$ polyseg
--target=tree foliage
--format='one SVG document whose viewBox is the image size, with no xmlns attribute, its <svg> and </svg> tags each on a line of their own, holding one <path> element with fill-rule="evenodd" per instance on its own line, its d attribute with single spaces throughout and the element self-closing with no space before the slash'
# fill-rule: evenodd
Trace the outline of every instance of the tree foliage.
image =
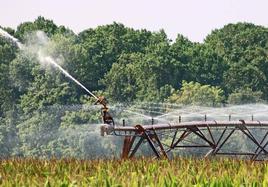
<svg viewBox="0 0 268 187">
<path fill-rule="evenodd" d="M 183 81 L 181 89 L 172 94 L 168 99 L 169 102 L 174 103 L 186 105 L 194 105 L 213 106 L 221 106 L 223 103 L 225 98 L 224 97 L 224 91 L 218 87 L 207 85 L 201 85 L 200 83 Z"/>
<path fill-rule="evenodd" d="M 255 103 L 262 102 L 263 100 L 261 99 L 263 94 L 261 91 L 252 91 L 252 89 L 248 88 L 243 88 L 245 89 L 240 89 L 235 91 L 229 95 L 228 99 L 228 103 L 233 104 L 238 104 Z"/>
</svg>

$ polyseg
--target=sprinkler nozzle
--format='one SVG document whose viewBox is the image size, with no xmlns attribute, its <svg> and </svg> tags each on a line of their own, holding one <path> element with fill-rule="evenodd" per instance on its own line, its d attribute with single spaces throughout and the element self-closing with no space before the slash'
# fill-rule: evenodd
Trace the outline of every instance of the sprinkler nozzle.
<svg viewBox="0 0 268 187">
<path fill-rule="evenodd" d="M 100 96 L 99 98 L 98 96 L 98 100 L 95 102 L 95 106 L 97 104 L 101 104 L 103 107 L 101 109 L 102 116 L 103 122 L 104 123 L 109 125 L 113 125 L 114 127 L 114 121 L 112 117 L 108 111 L 108 107 L 107 106 L 108 102 L 106 98 L 104 96 Z"/>
</svg>

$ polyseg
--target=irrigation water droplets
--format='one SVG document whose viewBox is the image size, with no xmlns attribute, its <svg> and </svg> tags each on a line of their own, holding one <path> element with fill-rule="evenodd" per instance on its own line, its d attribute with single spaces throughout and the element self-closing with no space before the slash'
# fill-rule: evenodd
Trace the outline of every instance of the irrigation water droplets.
<svg viewBox="0 0 268 187">
<path fill-rule="evenodd" d="M 19 40 L 14 37 L 2 29 L 0 27 L 0 35 L 4 36 L 4 37 L 9 39 L 14 43 L 21 49 L 23 48 L 23 46 L 19 41 Z"/>
<path fill-rule="evenodd" d="M 38 40 L 32 40 L 28 48 L 31 51 L 36 53 L 38 57 L 39 62 L 44 65 L 51 65 L 56 68 L 60 70 L 65 76 L 69 78 L 73 81 L 88 93 L 96 99 L 99 99 L 81 83 L 72 76 L 64 69 L 61 67 L 53 57 L 46 54 L 45 52 L 46 44 L 47 44 L 49 40 L 47 36 L 41 31 L 37 31 L 35 35 L 37 39 Z M 0 34 L 7 38 L 11 39 L 13 42 L 17 44 L 20 49 L 22 49 L 26 50 L 27 48 L 28 47 L 24 45 L 19 42 L 18 39 L 15 38 L 6 32 L 4 30 L 0 29 Z"/>
</svg>

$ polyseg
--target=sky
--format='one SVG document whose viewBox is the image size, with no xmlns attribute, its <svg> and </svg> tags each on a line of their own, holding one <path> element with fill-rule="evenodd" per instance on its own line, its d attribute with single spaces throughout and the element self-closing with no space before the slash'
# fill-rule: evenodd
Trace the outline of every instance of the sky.
<svg viewBox="0 0 268 187">
<path fill-rule="evenodd" d="M 48 19 L 52 19 L 57 25 L 64 25 L 78 33 L 88 28 L 94 28 L 100 25 L 110 24 L 115 21 L 136 29 L 146 29 L 152 31 L 158 31 L 163 28 L 170 39 L 174 40 L 179 33 L 187 37 L 192 41 L 197 42 L 201 42 L 212 30 L 221 28 L 228 23 L 248 22 L 268 27 L 268 0 L 131 0 L 41 0 L 0 0 L 0 25 L 4 27 L 16 28 L 20 23 L 28 21 L 33 21 L 39 16 L 43 16 Z"/>
</svg>

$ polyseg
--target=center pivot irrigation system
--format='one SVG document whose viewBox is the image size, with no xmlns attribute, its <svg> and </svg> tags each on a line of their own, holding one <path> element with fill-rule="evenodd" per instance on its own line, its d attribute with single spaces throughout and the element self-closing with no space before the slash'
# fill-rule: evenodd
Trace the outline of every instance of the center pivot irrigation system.
<svg viewBox="0 0 268 187">
<path fill-rule="evenodd" d="M 266 148 L 268 144 L 268 121 L 257 121 L 252 118 L 250 121 L 242 120 L 232 121 L 230 115 L 228 121 L 208 121 L 206 115 L 203 120 L 199 121 L 183 122 L 181 117 L 178 115 L 178 122 L 166 123 L 156 123 L 153 119 L 150 125 L 138 124 L 133 126 L 119 125 L 115 123 L 112 117 L 108 112 L 107 101 L 104 97 L 97 97 L 49 57 L 47 60 L 62 71 L 66 76 L 70 78 L 96 99 L 96 104 L 102 105 L 102 119 L 104 124 L 101 127 L 101 135 L 111 135 L 124 137 L 124 141 L 122 151 L 121 158 L 132 158 L 142 146 L 142 145 L 147 143 L 156 157 L 159 158 L 168 158 L 172 156 L 172 153 L 180 153 L 195 149 L 200 153 L 203 153 L 205 157 L 219 155 L 244 156 L 254 160 L 262 160 L 267 159 L 268 151 Z M 24 46 L 16 39 L 0 28 L 0 34 L 5 37 L 9 38 L 21 48 Z M 247 139 L 253 150 L 248 151 L 244 145 L 238 147 L 240 139 Z M 235 147 L 235 151 L 230 149 Z M 203 148 L 203 152 L 199 150 Z"/>
<path fill-rule="evenodd" d="M 154 123 L 153 118 L 150 125 L 145 125 L 139 124 L 132 126 L 126 126 L 124 122 L 123 125 L 116 125 L 110 114 L 108 113 L 107 102 L 102 96 L 96 103 L 99 103 L 103 105 L 102 111 L 104 125 L 101 126 L 101 135 L 111 135 L 124 137 L 124 140 L 121 157 L 126 159 L 134 157 L 142 144 L 148 144 L 156 158 L 169 158 L 172 156 L 172 152 L 186 152 L 195 149 L 200 151 L 204 157 L 220 155 L 239 156 L 245 157 L 254 160 L 266 160 L 268 152 L 266 148 L 268 144 L 268 121 L 255 121 L 253 115 L 249 121 L 241 120 L 235 121 L 231 120 L 231 115 L 229 115 L 229 120 L 225 121 L 207 121 L 207 116 L 205 116 L 203 120 L 199 121 L 183 122 L 181 116 L 178 116 L 178 122 L 163 124 Z M 244 146 L 241 146 L 232 151 L 232 147 L 238 144 L 241 139 L 246 139 L 253 149 L 252 151 L 245 150 Z M 194 141 L 192 140 L 194 136 Z"/>
</svg>

